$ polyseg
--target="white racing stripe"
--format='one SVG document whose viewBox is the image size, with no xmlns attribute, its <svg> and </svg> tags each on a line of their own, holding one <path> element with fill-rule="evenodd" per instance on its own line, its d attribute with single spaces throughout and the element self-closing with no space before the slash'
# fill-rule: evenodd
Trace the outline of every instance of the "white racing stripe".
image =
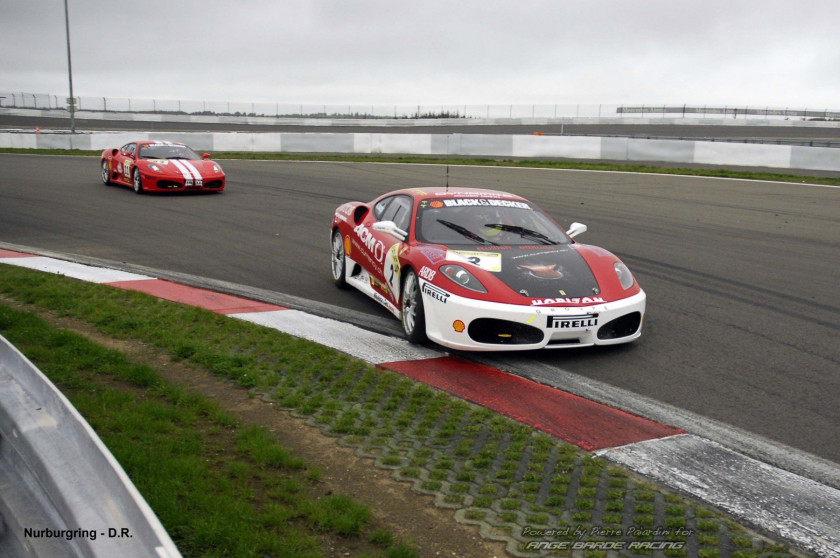
<svg viewBox="0 0 840 558">
<path fill-rule="evenodd" d="M 182 161 L 175 159 L 168 159 L 182 174 L 185 180 L 185 185 L 189 186 L 193 185 L 193 175 L 189 169 L 184 165 Z"/>
<path fill-rule="evenodd" d="M 192 163 L 191 161 L 187 160 L 182 160 L 178 162 L 180 162 L 192 173 L 196 185 L 201 186 L 203 185 L 203 178 L 201 174 L 198 170 Z"/>
</svg>

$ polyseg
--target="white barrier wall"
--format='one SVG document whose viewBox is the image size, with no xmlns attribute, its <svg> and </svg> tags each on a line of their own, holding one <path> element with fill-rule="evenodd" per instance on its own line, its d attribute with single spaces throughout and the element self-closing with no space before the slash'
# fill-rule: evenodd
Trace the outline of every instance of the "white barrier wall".
<svg viewBox="0 0 840 558">
<path fill-rule="evenodd" d="M 38 133 L 14 131 L 0 132 L 0 148 L 29 148 L 95 150 L 117 147 L 131 141 L 149 139 L 182 141 L 200 152 L 234 151 L 288 153 L 445 155 L 475 157 L 548 158 L 629 162 L 663 162 L 675 164 L 700 164 L 727 167 L 765 167 L 773 169 L 796 169 L 824 171 L 840 171 L 840 149 L 834 148 L 714 141 L 699 141 L 577 136 L 470 134 L 317 133 L 151 132 Z"/>
<path fill-rule="evenodd" d="M 30 556 L 64 558 L 177 558 L 180 553 L 148 505 L 104 444 L 59 390 L 23 355 L 0 335 L 0 556 Z"/>
</svg>

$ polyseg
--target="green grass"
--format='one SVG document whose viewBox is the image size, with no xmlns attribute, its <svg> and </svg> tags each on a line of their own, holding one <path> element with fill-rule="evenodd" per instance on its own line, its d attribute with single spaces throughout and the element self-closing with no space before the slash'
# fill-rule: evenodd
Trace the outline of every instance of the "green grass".
<svg viewBox="0 0 840 558">
<path fill-rule="evenodd" d="M 589 162 L 569 160 L 545 160 L 490 158 L 472 158 L 425 156 L 343 155 L 294 154 L 263 152 L 214 152 L 215 159 L 309 161 L 362 162 L 380 162 L 414 164 L 437 164 L 493 166 L 557 169 L 605 171 L 680 175 L 755 180 L 840 185 L 840 177 L 820 176 L 807 176 L 785 173 L 761 172 L 719 168 L 684 168 L 628 163 Z M 0 153 L 17 153 L 51 155 L 98 156 L 102 151 L 49 149 L 0 148 Z"/>
</svg>

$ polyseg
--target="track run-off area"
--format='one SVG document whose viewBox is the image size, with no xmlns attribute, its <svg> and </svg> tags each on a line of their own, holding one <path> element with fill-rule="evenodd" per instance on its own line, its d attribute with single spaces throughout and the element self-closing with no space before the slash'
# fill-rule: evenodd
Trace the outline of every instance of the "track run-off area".
<svg viewBox="0 0 840 558">
<path fill-rule="evenodd" d="M 610 249 L 627 263 L 649 296 L 645 328 L 641 340 L 625 346 L 535 352 L 471 355 L 488 364 L 574 393 L 602 387 L 615 405 L 626 407 L 622 399 L 638 396 L 650 410 L 629 408 L 641 414 L 679 410 L 719 422 L 825 460 L 840 464 L 840 303 L 836 289 L 840 257 L 840 189 L 808 185 L 621 173 L 474 167 L 450 167 L 450 187 L 484 187 L 511 191 L 533 200 L 563 225 L 580 220 L 590 228 L 579 240 Z M 334 208 L 349 200 L 369 201 L 379 194 L 402 186 L 443 187 L 444 166 L 223 160 L 229 183 L 222 195 L 137 196 L 130 190 L 100 183 L 97 158 L 0 154 L 0 242 L 227 282 L 312 300 L 312 311 L 399 336 L 399 322 L 362 294 L 333 288 L 329 270 L 329 225 Z"/>
</svg>

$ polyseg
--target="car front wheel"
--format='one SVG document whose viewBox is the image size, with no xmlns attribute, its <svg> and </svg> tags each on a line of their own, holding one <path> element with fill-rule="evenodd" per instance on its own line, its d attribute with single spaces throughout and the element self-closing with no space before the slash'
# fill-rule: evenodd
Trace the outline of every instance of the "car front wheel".
<svg viewBox="0 0 840 558">
<path fill-rule="evenodd" d="M 338 287 L 343 289 L 346 285 L 346 277 L 345 273 L 346 267 L 346 262 L 344 245 L 339 228 L 333 231 L 331 242 L 331 263 L 333 282 Z"/>
<path fill-rule="evenodd" d="M 401 319 L 406 338 L 413 343 L 421 343 L 427 340 L 425 328 L 425 319 L 424 306 L 418 278 L 413 270 L 408 270 L 404 281 L 401 310 Z"/>
<path fill-rule="evenodd" d="M 139 170 L 135 169 L 133 173 L 133 188 L 136 194 L 142 194 L 144 191 L 142 183 L 142 179 Z"/>
</svg>

